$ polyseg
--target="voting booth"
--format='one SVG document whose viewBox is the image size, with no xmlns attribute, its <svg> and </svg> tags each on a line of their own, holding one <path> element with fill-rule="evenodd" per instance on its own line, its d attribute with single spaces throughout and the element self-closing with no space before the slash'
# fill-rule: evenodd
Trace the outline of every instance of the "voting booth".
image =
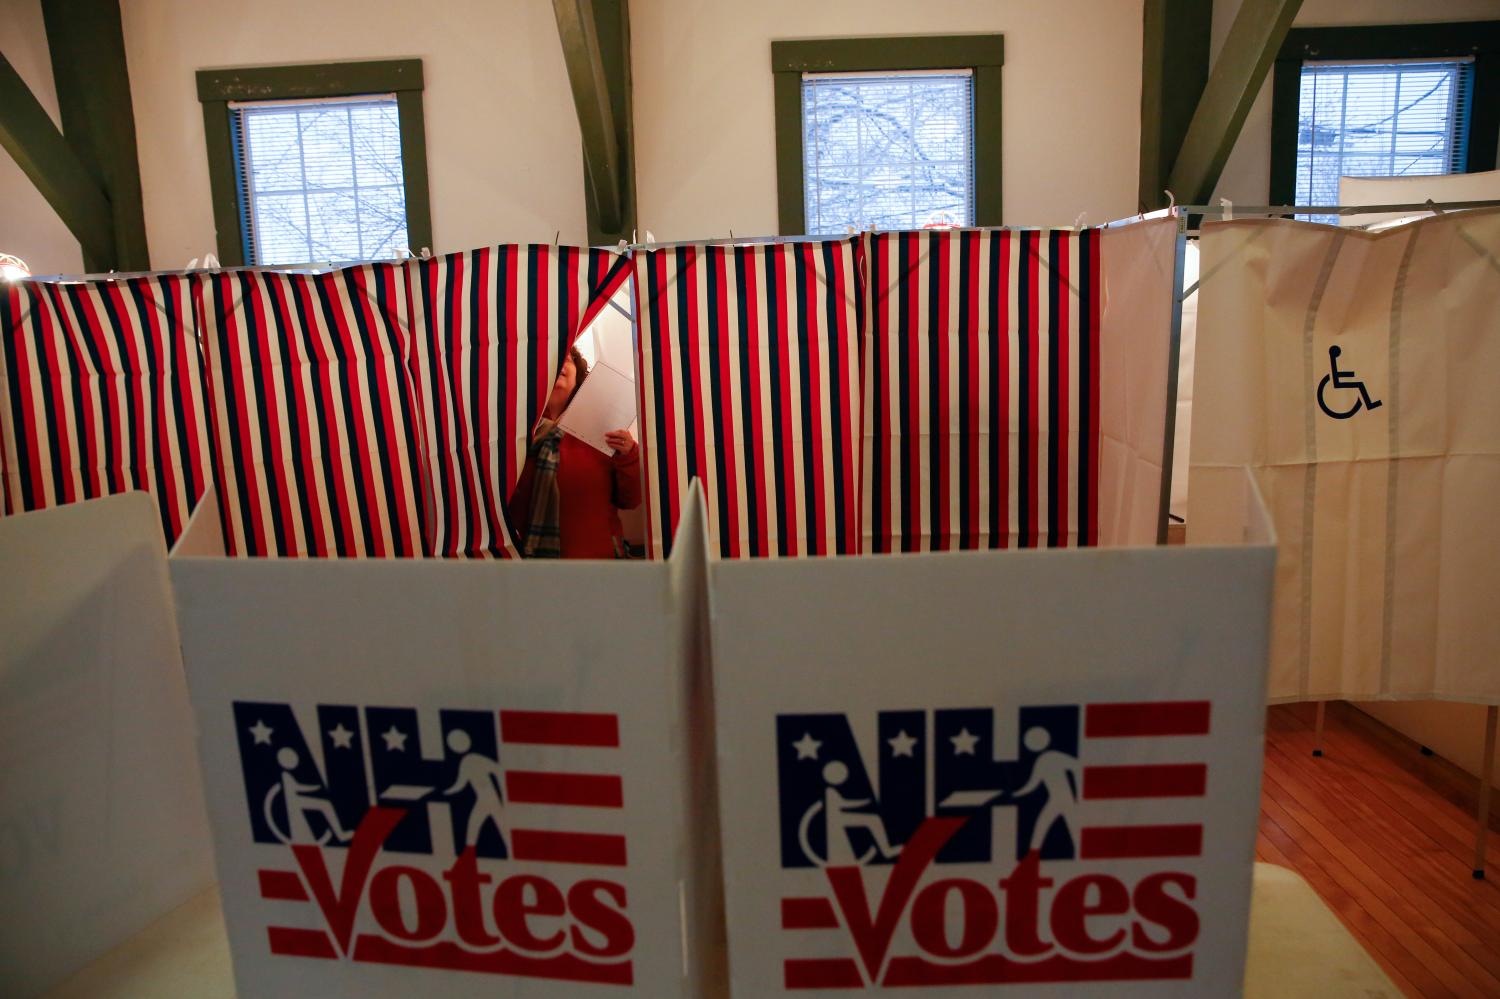
<svg viewBox="0 0 1500 999">
<path fill-rule="evenodd" d="M 1205 996 L 1237 994 L 1242 982 L 1262 752 L 1265 664 L 1275 541 L 1258 495 L 1246 477 L 1222 495 L 1218 533 L 1209 547 L 943 553 L 893 558 L 786 561 L 712 561 L 709 570 L 726 916 L 733 995 L 760 997 L 820 989 L 920 989 L 923 995 Z"/>
<path fill-rule="evenodd" d="M 704 527 L 698 514 L 683 518 L 671 561 L 616 563 L 227 559 L 212 489 L 170 559 L 239 996 L 696 996 L 714 993 L 705 936 L 716 932 L 718 874 L 701 829 L 711 828 L 711 759 L 701 623 Z"/>
<path fill-rule="evenodd" d="M 30 997 L 51 988 L 93 959 L 212 885 L 211 853 L 157 505 L 144 491 L 0 518 L 0 688 L 0 927 L 0 991 L 7 996 Z"/>
</svg>

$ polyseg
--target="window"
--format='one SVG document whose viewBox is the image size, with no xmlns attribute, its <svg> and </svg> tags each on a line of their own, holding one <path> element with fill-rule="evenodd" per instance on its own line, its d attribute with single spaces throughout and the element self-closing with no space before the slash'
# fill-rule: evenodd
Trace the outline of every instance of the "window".
<svg viewBox="0 0 1500 999">
<path fill-rule="evenodd" d="M 1004 54 L 1000 35 L 773 42 L 776 103 L 779 214 L 782 234 L 842 234 L 851 229 L 910 229 L 942 223 L 966 226 L 1000 224 L 999 73 Z"/>
<path fill-rule="evenodd" d="M 231 132 L 235 138 L 238 196 L 247 264 L 287 264 L 314 261 L 385 259 L 395 257 L 408 246 L 398 109 L 394 94 L 371 98 L 338 98 L 308 102 L 230 102 Z"/>
<path fill-rule="evenodd" d="M 205 121 L 220 261 L 226 265 L 266 265 L 393 258 L 432 245 L 423 132 L 421 63 L 417 60 L 199 72 L 198 80 Z"/>
<path fill-rule="evenodd" d="M 1276 64 L 1272 140 L 1272 204 L 1338 205 L 1341 176 L 1419 176 L 1493 169 L 1496 155 L 1497 113 L 1482 102 L 1494 94 L 1500 22 L 1293 30 Z M 1317 215 L 1315 221 L 1335 222 L 1338 217 Z"/>
<path fill-rule="evenodd" d="M 1414 61 L 1391 63 L 1304 63 L 1301 75 L 1297 147 L 1296 204 L 1329 205 L 1338 204 L 1340 176 L 1385 177 L 1463 173 L 1466 162 L 1473 61 Z"/>
<path fill-rule="evenodd" d="M 911 229 L 934 223 L 973 225 L 973 165 L 972 70 L 877 74 L 802 74 L 805 221 L 808 234 L 841 234 L 850 228 Z"/>
</svg>

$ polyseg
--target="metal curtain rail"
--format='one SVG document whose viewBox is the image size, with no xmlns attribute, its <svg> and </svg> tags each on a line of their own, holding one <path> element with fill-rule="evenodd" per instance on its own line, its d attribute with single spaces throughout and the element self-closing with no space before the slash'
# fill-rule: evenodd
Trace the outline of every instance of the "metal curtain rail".
<svg viewBox="0 0 1500 999">
<path fill-rule="evenodd" d="M 1238 204 L 1224 205 L 1178 205 L 1178 209 L 1186 214 L 1221 216 L 1225 214 L 1240 215 L 1353 215 L 1398 212 L 1467 210 L 1481 208 L 1500 207 L 1500 200 L 1488 200 L 1449 202 L 1437 202 L 1429 200 L 1421 203 L 1351 206 L 1243 206 Z"/>
<path fill-rule="evenodd" d="M 108 281 L 161 276 L 178 276 L 232 272 L 268 272 L 313 274 L 372 263 L 401 263 L 402 259 L 329 262 L 312 262 L 282 265 L 261 265 L 237 267 L 178 269 L 124 272 L 117 271 L 76 275 L 31 275 L 22 279 L 56 283 L 67 282 Z"/>
</svg>

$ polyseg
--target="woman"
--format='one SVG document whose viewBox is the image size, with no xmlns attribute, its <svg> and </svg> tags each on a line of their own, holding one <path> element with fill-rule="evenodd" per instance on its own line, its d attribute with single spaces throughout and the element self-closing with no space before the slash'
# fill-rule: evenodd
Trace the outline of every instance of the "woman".
<svg viewBox="0 0 1500 999">
<path fill-rule="evenodd" d="M 575 346 L 565 358 L 534 433 L 526 462 L 509 505 L 514 524 L 522 525 L 522 552 L 526 557 L 603 558 L 623 557 L 625 547 L 618 509 L 634 509 L 640 502 L 640 475 L 637 444 L 627 429 L 608 432 L 604 437 L 614 454 L 607 456 L 576 437 L 564 433 L 556 424 L 589 373 L 587 363 Z"/>
</svg>

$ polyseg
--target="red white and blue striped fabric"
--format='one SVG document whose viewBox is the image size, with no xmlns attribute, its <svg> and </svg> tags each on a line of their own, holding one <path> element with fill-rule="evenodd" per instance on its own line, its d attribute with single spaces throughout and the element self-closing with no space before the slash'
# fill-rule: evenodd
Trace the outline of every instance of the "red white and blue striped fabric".
<svg viewBox="0 0 1500 999">
<path fill-rule="evenodd" d="M 195 286 L 198 321 L 207 360 L 215 451 L 214 469 L 227 553 L 235 556 L 416 556 L 422 552 L 423 467 L 416 402 L 408 366 L 410 290 L 401 264 L 370 264 L 315 275 L 243 270 L 204 275 Z"/>
<path fill-rule="evenodd" d="M 638 387 L 647 484 L 648 552 L 653 555 L 667 553 L 690 481 L 703 481 L 711 538 L 725 558 L 846 554 L 860 550 L 858 453 L 860 290 L 857 239 L 735 246 L 688 246 L 638 251 L 635 256 Z"/>
<path fill-rule="evenodd" d="M 201 357 L 195 340 L 189 279 L 175 275 L 93 282 L 21 282 L 6 286 L 0 301 L 0 463 L 4 512 L 18 513 L 131 490 L 149 490 L 158 502 L 166 542 L 175 541 L 205 487 L 210 466 Z"/>
<path fill-rule="evenodd" d="M 525 462 L 530 437 L 569 346 L 629 276 L 628 259 L 608 251 L 543 245 L 503 245 L 407 263 L 415 293 L 416 343 L 412 363 L 423 420 L 431 490 L 428 509 L 428 554 L 450 557 L 515 557 L 517 553 L 504 509 Z"/>
<path fill-rule="evenodd" d="M 1097 544 L 1098 540 L 1100 240 L 1096 230 L 943 230 L 868 234 L 866 238 L 870 322 L 864 352 L 864 550 L 878 553 L 936 550 Z"/>
</svg>

